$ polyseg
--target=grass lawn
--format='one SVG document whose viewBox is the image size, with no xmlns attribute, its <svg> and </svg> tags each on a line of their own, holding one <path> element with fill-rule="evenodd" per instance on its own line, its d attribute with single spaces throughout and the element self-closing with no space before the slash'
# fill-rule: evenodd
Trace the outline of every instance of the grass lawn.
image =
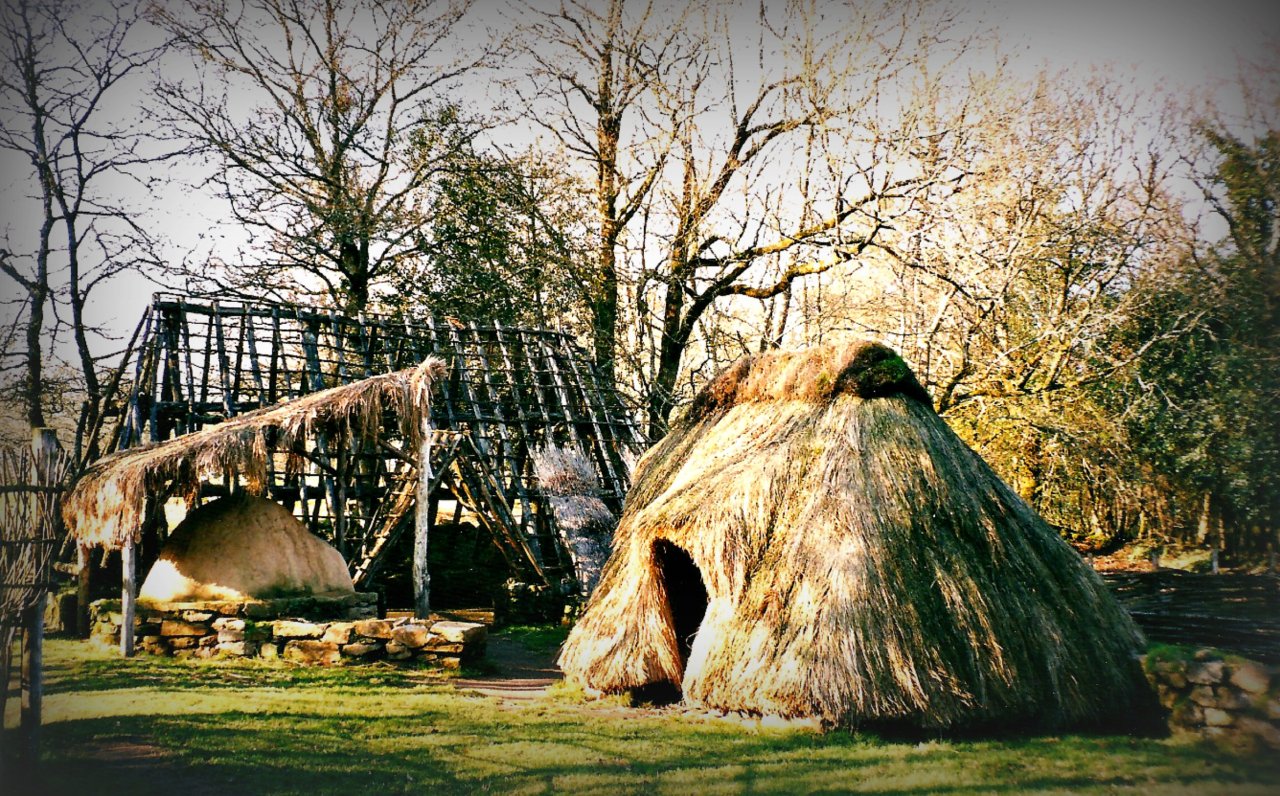
<svg viewBox="0 0 1280 796">
<path fill-rule="evenodd" d="M 444 676 L 425 670 L 404 671 L 383 667 L 312 669 L 257 662 L 193 663 L 141 656 L 127 662 L 74 641 L 48 641 L 42 780 L 26 792 L 82 795 L 151 793 L 172 795 L 240 793 L 352 794 L 493 792 L 508 793 L 588 792 L 735 793 L 826 791 L 887 794 L 1050 793 L 1275 793 L 1280 782 L 1280 759 L 1238 759 L 1207 746 L 1173 740 L 1072 734 L 1011 741 L 901 743 L 884 741 L 870 735 L 745 727 L 726 720 L 696 718 L 675 709 L 632 709 L 611 701 L 582 703 L 564 688 L 530 699 L 500 699 L 462 691 Z M 545 645 L 541 634 L 525 632 L 529 644 Z M 12 780 L 0 792 L 20 793 Z"/>
</svg>

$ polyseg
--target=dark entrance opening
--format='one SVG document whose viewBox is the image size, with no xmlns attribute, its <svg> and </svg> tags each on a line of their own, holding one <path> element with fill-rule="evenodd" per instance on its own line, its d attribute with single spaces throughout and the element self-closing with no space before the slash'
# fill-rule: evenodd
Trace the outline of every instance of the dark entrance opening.
<svg viewBox="0 0 1280 796">
<path fill-rule="evenodd" d="M 687 663 L 693 641 L 704 618 L 708 602 L 708 597 L 701 573 L 687 552 L 679 547 L 664 540 L 658 540 L 654 546 L 655 560 L 667 594 L 680 653 L 682 666 Z"/>
</svg>

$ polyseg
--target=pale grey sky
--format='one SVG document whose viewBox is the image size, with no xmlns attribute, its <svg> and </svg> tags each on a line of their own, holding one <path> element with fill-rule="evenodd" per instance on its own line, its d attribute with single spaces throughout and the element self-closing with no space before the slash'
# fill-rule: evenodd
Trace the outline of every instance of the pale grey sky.
<svg viewBox="0 0 1280 796">
<path fill-rule="evenodd" d="M 1214 87 L 1233 78 L 1240 58 L 1260 59 L 1265 54 L 1269 38 L 1273 46 L 1280 42 L 1280 4 L 1270 0 L 1051 0 L 973 0 L 975 9 L 989 10 L 989 18 L 1009 44 L 1022 40 L 1021 56 L 1032 61 L 1043 59 L 1059 65 L 1082 68 L 1108 61 L 1121 66 L 1134 66 L 1148 82 L 1164 77 L 1183 87 Z"/>
<path fill-rule="evenodd" d="M 1242 59 L 1264 59 L 1268 45 L 1280 41 L 1280 3 L 1257 0 L 1038 0 L 959 0 L 970 12 L 984 17 L 1025 73 L 1031 74 L 1041 63 L 1083 71 L 1107 61 L 1133 73 L 1139 84 L 1155 88 L 1162 80 L 1178 90 L 1211 92 L 1222 105 L 1232 106 L 1230 83 Z M 171 256 L 176 259 L 192 249 L 233 258 L 237 231 L 218 227 L 225 217 L 225 207 L 217 200 L 179 186 L 159 196 L 147 218 L 147 226 L 172 239 Z M 141 279 L 121 279 L 99 293 L 91 309 L 94 320 L 126 335 L 146 305 L 153 287 Z M 0 158 L 0 181 L 7 197 L 0 228 L 19 229 L 25 225 L 15 197 L 22 194 L 23 164 Z M 507 0 L 478 0 L 482 23 L 500 28 L 514 24 Z M 174 173 L 183 173 L 182 165 L 173 165 Z M 754 1 L 743 6 L 758 8 Z"/>
</svg>

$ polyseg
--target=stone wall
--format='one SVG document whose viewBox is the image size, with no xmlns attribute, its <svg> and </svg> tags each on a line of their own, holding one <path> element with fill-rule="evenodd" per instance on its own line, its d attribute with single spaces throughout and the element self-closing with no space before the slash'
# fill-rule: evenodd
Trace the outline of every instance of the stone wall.
<svg viewBox="0 0 1280 796">
<path fill-rule="evenodd" d="M 1280 669 L 1206 648 L 1185 655 L 1173 648 L 1154 652 L 1143 660 L 1144 668 L 1157 693 L 1161 703 L 1168 711 L 1171 730 L 1198 734 L 1252 751 L 1267 749 L 1280 750 Z"/>
<path fill-rule="evenodd" d="M 151 604 L 139 602 L 135 624 L 138 651 L 181 658 L 241 657 L 288 660 L 310 665 L 356 664 L 382 660 L 397 662 L 421 661 L 452 670 L 483 655 L 487 632 L 483 624 L 448 621 L 422 621 L 406 618 L 376 619 L 376 594 L 358 594 L 332 598 L 314 597 L 267 600 Z M 118 646 L 122 619 L 119 600 L 100 600 L 90 605 L 91 638 L 102 645 Z"/>
</svg>

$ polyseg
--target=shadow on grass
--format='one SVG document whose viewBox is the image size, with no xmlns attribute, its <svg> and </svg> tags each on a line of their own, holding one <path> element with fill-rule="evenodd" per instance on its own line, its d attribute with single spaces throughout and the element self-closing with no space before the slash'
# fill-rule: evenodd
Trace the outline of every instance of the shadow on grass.
<svg viewBox="0 0 1280 796">
<path fill-rule="evenodd" d="M 46 759 L 38 792 L 79 796 L 89 793 L 133 794 L 418 792 L 439 788 L 446 792 L 637 792 L 662 791 L 791 793 L 835 790 L 890 794 L 1062 791 L 1083 792 L 1146 791 L 1172 787 L 1265 792 L 1280 772 L 1274 763 L 1225 759 L 1202 747 L 1173 747 L 1147 739 L 1073 736 L 1000 742 L 896 744 L 865 735 L 749 732 L 712 723 L 688 725 L 667 719 L 611 720 L 550 708 L 551 715 L 506 713 L 481 704 L 421 706 L 404 715 L 369 716 L 354 712 L 268 710 L 264 712 L 229 711 L 215 714 L 116 716 L 63 722 L 46 728 Z"/>
<path fill-rule="evenodd" d="M 96 658 L 72 647 L 53 644 L 40 779 L 23 791 L 4 782 L 3 793 L 96 794 L 327 794 L 426 792 L 590 792 L 789 793 L 823 791 L 891 794 L 1155 791 L 1273 793 L 1280 780 L 1280 760 L 1230 758 L 1208 748 L 1143 737 L 1101 734 L 901 742 L 868 733 L 817 734 L 798 730 L 750 730 L 731 722 L 700 719 L 675 712 L 631 711 L 616 704 L 581 704 L 550 698 L 511 704 L 459 692 L 430 673 L 372 668 L 311 669 L 259 664 L 202 664 L 156 659 Z"/>
</svg>

